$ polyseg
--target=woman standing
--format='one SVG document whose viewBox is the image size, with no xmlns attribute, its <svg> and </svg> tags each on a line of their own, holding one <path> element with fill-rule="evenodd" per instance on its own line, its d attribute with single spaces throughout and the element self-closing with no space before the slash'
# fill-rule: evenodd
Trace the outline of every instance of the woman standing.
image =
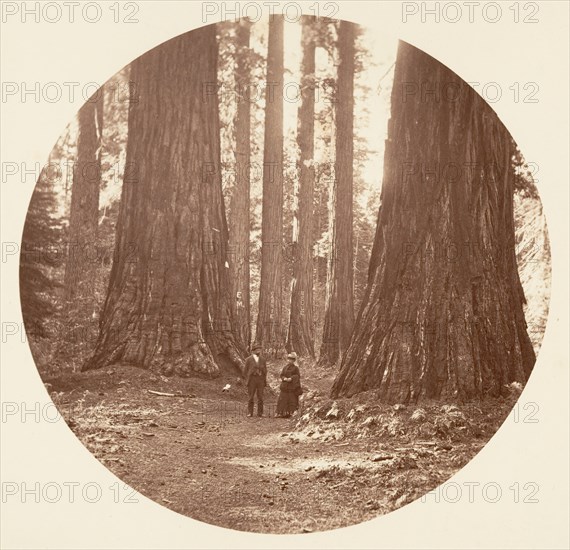
<svg viewBox="0 0 570 550">
<path fill-rule="evenodd" d="M 292 352 L 287 355 L 287 363 L 281 373 L 280 393 L 278 398 L 276 414 L 276 417 L 289 418 L 293 412 L 297 410 L 299 405 L 299 397 L 302 393 L 299 368 L 297 362 L 297 356 L 295 352 Z"/>
</svg>

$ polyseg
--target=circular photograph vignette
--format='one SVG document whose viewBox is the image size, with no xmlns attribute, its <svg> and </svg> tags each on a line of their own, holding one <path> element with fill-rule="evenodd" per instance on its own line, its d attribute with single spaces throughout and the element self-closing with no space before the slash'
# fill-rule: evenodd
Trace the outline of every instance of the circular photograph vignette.
<svg viewBox="0 0 570 550">
<path fill-rule="evenodd" d="M 180 35 L 147 52 L 111 78 L 88 99 L 56 143 L 39 178 L 29 206 L 21 246 L 20 295 L 28 342 L 43 383 L 72 431 L 97 459 L 130 487 L 165 507 L 203 522 L 237 530 L 270 533 L 308 533 L 356 524 L 400 508 L 440 486 L 475 456 L 509 416 L 533 370 L 546 325 L 550 294 L 551 262 L 547 228 L 533 173 L 512 137 L 486 101 L 454 72 L 408 42 L 391 42 L 351 22 L 304 16 L 295 24 L 276 16 L 254 23 L 246 19 L 206 26 Z"/>
</svg>

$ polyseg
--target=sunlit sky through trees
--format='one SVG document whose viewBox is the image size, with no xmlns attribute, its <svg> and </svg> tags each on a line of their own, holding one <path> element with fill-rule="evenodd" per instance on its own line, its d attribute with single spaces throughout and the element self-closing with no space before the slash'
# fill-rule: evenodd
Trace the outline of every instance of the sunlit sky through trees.
<svg viewBox="0 0 570 550">
<path fill-rule="evenodd" d="M 387 131 L 387 122 L 390 115 L 390 99 L 397 42 L 390 37 L 384 37 L 372 31 L 362 28 L 362 33 L 357 42 L 358 54 L 362 61 L 361 70 L 356 73 L 355 78 L 354 135 L 362 139 L 364 145 L 370 153 L 364 161 L 360 174 L 364 184 L 362 192 L 355 195 L 355 200 L 359 201 L 363 209 L 366 210 L 370 191 L 379 191 L 381 185 L 384 151 L 384 143 Z M 284 131 L 285 136 L 296 135 L 299 100 L 295 95 L 299 88 L 301 53 L 301 23 L 285 23 L 285 44 Z M 316 51 L 316 72 L 318 77 L 328 74 L 335 79 L 337 58 L 331 60 L 325 49 L 319 47 Z M 318 85 L 316 96 L 316 112 L 325 107 L 325 103 L 330 101 L 330 94 L 325 85 Z M 268 32 L 266 23 L 263 27 L 263 33 Z M 320 137 L 317 130 L 315 137 L 317 141 Z M 359 148 L 355 144 L 355 153 Z M 320 149 L 316 146 L 317 155 Z M 331 146 L 334 152 L 334 142 Z"/>
<path fill-rule="evenodd" d="M 357 42 L 357 70 L 355 77 L 354 129 L 355 133 L 355 181 L 355 199 L 364 211 L 375 220 L 382 177 L 384 146 L 390 109 L 390 98 L 397 44 L 397 40 L 389 35 L 362 28 L 362 32 Z M 129 67 L 109 79 L 106 85 L 105 125 L 103 129 L 102 184 L 100 203 L 102 209 L 119 199 L 126 156 Z M 284 81 L 284 136 L 285 170 L 295 185 L 297 181 L 295 164 L 298 153 L 296 144 L 297 120 L 300 103 L 301 22 L 286 22 L 284 30 L 285 74 Z M 263 20 L 252 24 L 250 47 L 258 60 L 252 71 L 251 84 L 252 149 L 251 172 L 252 199 L 261 191 L 266 67 L 268 20 Z M 322 47 L 316 47 L 316 97 L 315 114 L 325 122 L 315 127 L 315 163 L 324 164 L 334 161 L 334 114 L 331 83 L 336 79 L 336 66 L 339 57 L 333 47 L 332 56 Z M 221 124 L 222 166 L 224 187 L 232 182 L 236 167 L 232 165 L 235 145 L 232 130 L 237 95 L 231 58 L 224 69 L 224 61 L 220 59 L 219 95 Z M 65 216 L 70 195 L 73 162 L 76 152 L 77 122 L 74 118 L 64 131 L 52 153 L 51 162 L 59 165 L 57 177 L 53 177 L 59 201 L 58 215 Z M 220 43 L 220 51 L 232 52 L 234 32 L 230 32 L 224 38 L 230 43 Z"/>
</svg>

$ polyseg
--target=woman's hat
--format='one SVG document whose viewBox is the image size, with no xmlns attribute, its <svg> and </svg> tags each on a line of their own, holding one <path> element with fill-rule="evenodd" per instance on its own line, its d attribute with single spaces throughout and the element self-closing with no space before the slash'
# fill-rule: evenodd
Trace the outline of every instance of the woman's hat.
<svg viewBox="0 0 570 550">
<path fill-rule="evenodd" d="M 288 359 L 297 360 L 297 354 L 294 352 L 292 352 L 287 355 L 287 357 Z"/>
</svg>

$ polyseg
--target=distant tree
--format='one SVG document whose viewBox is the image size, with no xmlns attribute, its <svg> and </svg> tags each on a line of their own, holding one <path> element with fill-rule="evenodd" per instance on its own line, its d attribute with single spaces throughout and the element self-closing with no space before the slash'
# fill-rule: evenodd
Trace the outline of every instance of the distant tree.
<svg viewBox="0 0 570 550">
<path fill-rule="evenodd" d="M 315 177 L 313 211 L 313 265 L 314 269 L 313 288 L 313 318 L 315 338 L 314 348 L 319 350 L 324 322 L 327 269 L 330 245 L 329 230 L 329 202 L 334 176 L 335 143 L 334 96 L 337 73 L 337 21 L 325 18 L 316 18 L 313 22 L 313 27 L 316 46 L 315 85 L 319 92 L 315 99 L 315 134 L 314 138 Z M 317 63 L 317 55 L 320 59 Z"/>
<path fill-rule="evenodd" d="M 315 121 L 315 38 L 314 19 L 306 16 L 302 20 L 302 33 L 301 38 L 302 50 L 301 73 L 301 103 L 299 108 L 297 141 L 300 153 L 297 169 L 299 177 L 299 188 L 293 227 L 293 274 L 289 323 L 287 339 L 287 350 L 293 350 L 300 356 L 314 356 L 313 297 L 313 208 L 315 177 L 314 143 Z"/>
<path fill-rule="evenodd" d="M 57 201 L 53 188 L 53 181 L 56 175 L 53 169 L 55 165 L 51 160 L 41 173 L 31 198 L 25 223 L 22 239 L 19 276 L 20 284 L 20 297 L 24 323 L 28 337 L 32 342 L 49 335 L 49 323 L 57 311 L 55 294 L 59 286 L 54 271 L 61 257 L 60 241 L 62 233 L 61 223 L 57 216 Z"/>
<path fill-rule="evenodd" d="M 332 195 L 331 219 L 329 223 L 330 249 L 327 277 L 325 313 L 323 336 L 320 350 L 319 363 L 323 365 L 335 365 L 348 346 L 354 322 L 353 287 L 353 213 L 354 105 L 355 42 L 357 34 L 357 25 L 342 20 L 339 25 L 338 42 L 339 61 L 335 107 L 336 136 L 335 141 L 335 171 Z"/>
<path fill-rule="evenodd" d="M 538 199 L 539 195 L 531 171 L 520 150 L 514 141 L 515 140 L 511 140 L 511 150 L 512 154 L 511 161 L 513 170 L 515 175 L 514 184 L 515 191 L 521 194 L 522 197 L 529 198 Z"/>
<path fill-rule="evenodd" d="M 235 138 L 236 142 L 235 157 L 236 166 L 235 173 L 235 182 L 231 193 L 229 213 L 229 250 L 231 281 L 232 282 L 236 317 L 236 324 L 239 336 L 245 345 L 249 346 L 251 339 L 250 294 L 250 185 L 251 159 L 251 101 L 248 94 L 250 83 L 250 32 L 251 22 L 247 19 L 241 19 L 236 25 L 235 80 L 237 91 L 237 105 L 235 117 Z"/>
<path fill-rule="evenodd" d="M 65 271 L 64 288 L 64 297 L 69 308 L 73 309 L 77 300 L 89 295 L 96 262 L 94 255 L 97 245 L 97 234 L 99 214 L 99 198 L 101 182 L 101 164 L 104 88 L 100 88 L 81 108 L 78 115 L 77 159 L 74 167 L 68 233 L 68 252 Z"/>
<path fill-rule="evenodd" d="M 256 329 L 256 341 L 277 353 L 284 343 L 282 311 L 283 225 L 283 95 L 284 53 L 284 20 L 282 16 L 270 16 L 269 28 L 265 108 L 265 126 L 263 174 L 262 225 L 261 276 L 259 306 Z"/>
<path fill-rule="evenodd" d="M 367 68 L 375 62 L 372 53 L 368 48 L 366 39 L 359 33 L 355 45 L 354 119 L 353 188 L 353 236 L 354 250 L 353 254 L 354 274 L 353 284 L 354 292 L 354 311 L 358 311 L 366 288 L 368 272 L 368 265 L 375 232 L 380 193 L 376 181 L 371 181 L 366 176 L 369 161 L 379 155 L 379 151 L 371 148 L 371 144 L 366 131 L 370 127 L 371 117 L 370 104 L 380 101 L 378 95 L 374 94 Z"/>
</svg>

